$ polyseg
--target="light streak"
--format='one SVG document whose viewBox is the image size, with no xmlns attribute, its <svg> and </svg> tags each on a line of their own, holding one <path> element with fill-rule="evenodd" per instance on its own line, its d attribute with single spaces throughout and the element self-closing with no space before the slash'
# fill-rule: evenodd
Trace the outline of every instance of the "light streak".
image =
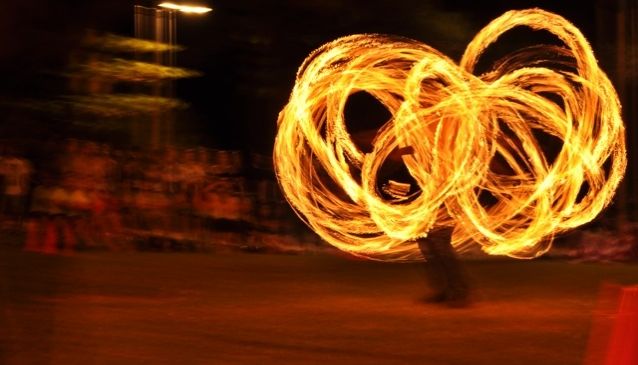
<svg viewBox="0 0 638 365">
<path fill-rule="evenodd" d="M 187 5 L 183 5 L 167 2 L 165 2 L 158 5 L 160 7 L 173 10 L 177 10 L 186 13 L 203 14 L 212 11 L 212 9 L 207 7 Z"/>
<path fill-rule="evenodd" d="M 538 9 L 509 11 L 491 22 L 472 39 L 458 65 L 435 49 L 413 40 L 376 34 L 354 35 L 340 38 L 317 49 L 301 65 L 289 101 L 279 115 L 274 157 L 277 178 L 287 199 L 298 214 L 323 239 L 342 250 L 371 259 L 404 261 L 422 259 L 415 240 L 440 227 L 454 227 L 452 243 L 459 251 L 477 242 L 486 253 L 523 258 L 534 258 L 549 250 L 553 236 L 593 220 L 611 201 L 626 168 L 625 134 L 617 93 L 599 66 L 586 39 L 574 25 L 558 15 Z M 378 100 L 392 115 L 374 137 L 372 152 L 363 153 L 347 130 L 344 109 L 349 95 L 363 90 Z M 490 71 L 478 76 L 472 73 L 482 53 L 504 33 L 517 26 L 550 31 L 563 45 L 530 47 L 511 54 L 499 62 Z M 379 174 L 382 165 L 396 163 L 396 149 L 412 149 L 400 158 L 419 188 L 409 191 Z M 552 161 L 546 146 L 539 134 L 560 142 L 560 149 Z M 490 205 L 478 196 L 491 195 Z"/>
</svg>

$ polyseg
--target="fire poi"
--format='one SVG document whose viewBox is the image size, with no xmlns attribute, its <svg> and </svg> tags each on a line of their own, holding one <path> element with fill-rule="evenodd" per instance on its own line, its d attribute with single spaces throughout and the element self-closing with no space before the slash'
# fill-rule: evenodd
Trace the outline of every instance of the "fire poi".
<svg viewBox="0 0 638 365">
<path fill-rule="evenodd" d="M 550 249 L 553 236 L 591 221 L 610 203 L 626 169 L 625 135 L 617 92 L 598 65 L 590 45 L 579 30 L 561 16 L 539 9 L 506 12 L 483 28 L 469 44 L 458 64 L 433 48 L 414 40 L 378 34 L 351 35 L 329 42 L 312 53 L 301 65 L 288 103 L 280 113 L 274 151 L 275 170 L 284 195 L 301 218 L 326 241 L 340 249 L 370 259 L 401 261 L 423 259 L 414 240 L 439 227 L 454 227 L 452 244 L 458 251 L 477 243 L 489 254 L 533 259 Z M 393 115 L 375 134 L 372 152 L 365 153 L 357 146 L 347 128 L 343 110 L 350 95 L 360 91 L 368 92 Z M 484 51 L 504 33 L 518 25 L 550 32 L 563 44 L 523 48 L 496 62 L 490 70 L 477 76 L 473 71 Z M 396 182 L 379 180 L 379 170 L 397 150 L 411 150 L 400 157 L 414 181 L 401 193 L 392 194 L 379 187 Z M 547 135 L 559 143 L 558 153 L 550 159 L 538 135 Z M 485 204 L 480 197 L 490 194 L 491 204 Z"/>
</svg>

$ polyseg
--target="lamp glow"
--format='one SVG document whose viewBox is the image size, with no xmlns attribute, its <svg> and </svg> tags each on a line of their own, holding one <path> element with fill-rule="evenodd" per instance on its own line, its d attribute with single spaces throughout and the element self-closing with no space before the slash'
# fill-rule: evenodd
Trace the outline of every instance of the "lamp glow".
<svg viewBox="0 0 638 365">
<path fill-rule="evenodd" d="M 175 10 L 185 13 L 199 14 L 203 14 L 212 11 L 212 9 L 206 7 L 187 5 L 181 5 L 169 2 L 165 2 L 158 5 L 160 7 L 168 9 Z"/>
</svg>

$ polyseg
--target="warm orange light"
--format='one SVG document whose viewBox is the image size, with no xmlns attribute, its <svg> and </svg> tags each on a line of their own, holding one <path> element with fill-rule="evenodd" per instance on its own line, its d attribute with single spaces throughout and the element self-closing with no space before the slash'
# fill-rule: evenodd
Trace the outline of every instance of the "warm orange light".
<svg viewBox="0 0 638 365">
<path fill-rule="evenodd" d="M 338 39 L 314 51 L 301 65 L 289 102 L 280 113 L 274 152 L 275 169 L 284 194 L 301 218 L 326 241 L 341 249 L 363 257 L 388 260 L 422 259 L 414 239 L 426 236 L 433 228 L 454 227 L 453 244 L 459 250 L 477 241 L 487 253 L 524 258 L 535 257 L 549 250 L 553 235 L 589 222 L 610 202 L 626 168 L 625 134 L 617 92 L 600 68 L 586 39 L 574 25 L 557 15 L 538 9 L 507 12 L 482 29 L 468 46 L 458 65 L 431 47 L 409 39 L 378 35 L 354 35 Z M 371 94 L 391 112 L 392 118 L 378 130 L 370 154 L 360 151 L 345 126 L 344 110 L 348 97 L 359 90 Z M 500 35 L 518 25 L 552 32 L 564 45 L 528 47 L 498 62 L 490 71 L 479 76 L 472 74 L 480 56 Z M 409 147 L 412 152 L 401 158 L 417 184 L 411 191 L 395 182 L 379 181 L 379 171 L 396 149 Z M 538 138 L 540 132 L 563 144 L 552 162 L 547 156 L 547 146 Z M 494 202 L 488 205 L 478 199 L 480 194 L 490 194 Z"/>
<path fill-rule="evenodd" d="M 212 9 L 210 8 L 198 6 L 185 5 L 181 5 L 167 2 L 165 2 L 160 4 L 157 6 L 173 10 L 177 10 L 186 13 L 190 13 L 201 14 L 206 13 L 212 11 Z"/>
</svg>

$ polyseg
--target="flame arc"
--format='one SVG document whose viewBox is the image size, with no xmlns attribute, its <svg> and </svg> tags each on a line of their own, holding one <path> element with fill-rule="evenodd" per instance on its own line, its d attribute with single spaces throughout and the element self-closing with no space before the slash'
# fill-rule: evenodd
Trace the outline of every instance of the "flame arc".
<svg viewBox="0 0 638 365">
<path fill-rule="evenodd" d="M 422 259 L 415 240 L 441 227 L 454 227 L 452 243 L 459 250 L 477 242 L 486 253 L 523 258 L 534 258 L 549 250 L 553 236 L 591 221 L 610 203 L 626 169 L 625 133 L 617 93 L 597 63 L 590 45 L 577 28 L 560 16 L 538 9 L 509 11 L 485 26 L 469 44 L 459 64 L 434 49 L 415 40 L 376 34 L 353 35 L 337 39 L 315 50 L 301 65 L 289 101 L 279 115 L 274 154 L 276 173 L 283 193 L 301 219 L 326 241 L 355 255 L 372 259 L 401 261 Z M 371 152 L 363 153 L 347 130 L 344 111 L 349 96 L 360 91 L 368 92 L 393 115 L 376 133 Z M 490 71 L 478 76 L 472 73 L 481 56 L 503 33 L 520 26 L 551 32 L 564 46 L 532 46 L 513 53 L 496 63 Z M 383 165 L 403 163 L 418 189 L 415 193 L 387 195 L 379 188 Z M 540 134 L 560 142 L 560 149 L 550 159 Z M 485 193 L 493 198 L 490 205 L 481 201 Z M 396 151 L 410 149 L 397 159 Z"/>
</svg>

